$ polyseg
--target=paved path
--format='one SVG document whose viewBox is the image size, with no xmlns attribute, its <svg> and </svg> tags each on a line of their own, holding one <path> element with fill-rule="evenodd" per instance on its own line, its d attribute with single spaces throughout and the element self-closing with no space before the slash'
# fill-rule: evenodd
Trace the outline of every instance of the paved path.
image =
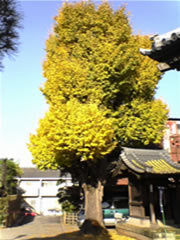
<svg viewBox="0 0 180 240">
<path fill-rule="evenodd" d="M 33 238 L 40 238 L 51 237 L 56 236 L 62 233 L 75 231 L 78 230 L 77 226 L 71 225 L 66 225 L 62 223 L 61 222 L 60 217 L 54 216 L 44 217 L 46 216 L 36 216 L 32 222 L 26 223 L 27 221 L 25 220 L 23 225 L 15 227 L 0 229 L 0 240 L 25 240 Z"/>
</svg>

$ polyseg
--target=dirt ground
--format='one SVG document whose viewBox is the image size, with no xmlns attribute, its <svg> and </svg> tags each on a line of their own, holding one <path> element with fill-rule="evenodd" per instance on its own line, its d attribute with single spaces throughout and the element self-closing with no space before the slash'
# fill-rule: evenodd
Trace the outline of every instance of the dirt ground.
<svg viewBox="0 0 180 240">
<path fill-rule="evenodd" d="M 47 217 L 43 216 L 37 216 L 34 218 L 26 218 L 22 220 L 24 221 L 19 222 L 20 225 L 9 228 L 0 229 L 0 240 L 30 240 L 28 239 L 35 240 L 132 240 L 134 239 L 123 236 L 119 236 L 116 232 L 115 229 L 109 229 L 108 234 L 105 236 L 101 237 L 97 237 L 89 235 L 81 235 L 77 226 L 75 225 L 67 225 L 63 223 L 62 222 L 60 217 L 58 216 L 51 216 Z"/>
<path fill-rule="evenodd" d="M 16 226 L 9 228 L 0 229 L 0 240 L 16 240 L 37 239 L 45 239 L 45 237 L 49 237 L 47 239 L 52 236 L 56 236 L 63 233 L 75 231 L 79 231 L 78 230 L 77 226 L 71 225 L 64 225 L 61 221 L 60 217 L 58 216 L 47 216 L 49 217 L 43 216 L 37 216 L 33 219 L 28 216 L 28 217 L 24 218 L 20 226 Z"/>
</svg>

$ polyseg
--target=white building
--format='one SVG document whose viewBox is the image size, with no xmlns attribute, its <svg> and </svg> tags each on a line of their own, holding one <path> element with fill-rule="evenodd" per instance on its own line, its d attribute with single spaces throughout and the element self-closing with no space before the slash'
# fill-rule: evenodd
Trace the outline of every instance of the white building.
<svg viewBox="0 0 180 240">
<path fill-rule="evenodd" d="M 59 188 L 67 187 L 68 186 L 72 186 L 71 176 L 63 177 L 65 178 L 60 177 L 60 173 L 59 170 L 51 170 L 41 171 L 35 168 L 22 168 L 23 172 L 23 174 L 19 179 L 18 177 L 19 185 L 20 189 L 23 191 L 23 197 L 25 202 L 29 205 L 38 213 L 44 215 L 61 214 L 61 206 L 58 201 L 58 197 L 56 196 Z M 60 180 L 64 180 L 64 182 L 59 185 L 56 184 Z"/>
</svg>

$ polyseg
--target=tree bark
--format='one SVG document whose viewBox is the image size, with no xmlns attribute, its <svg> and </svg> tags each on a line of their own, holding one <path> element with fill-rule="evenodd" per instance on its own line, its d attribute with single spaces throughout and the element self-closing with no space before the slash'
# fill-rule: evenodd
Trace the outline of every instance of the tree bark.
<svg viewBox="0 0 180 240">
<path fill-rule="evenodd" d="M 103 188 L 104 188 L 101 182 L 99 181 L 98 180 L 97 186 L 94 186 L 88 185 L 84 183 L 82 187 L 83 187 L 85 198 L 85 219 L 89 219 L 98 221 L 98 223 L 102 226 L 104 226 L 103 219 L 102 210 L 102 206 Z"/>
</svg>

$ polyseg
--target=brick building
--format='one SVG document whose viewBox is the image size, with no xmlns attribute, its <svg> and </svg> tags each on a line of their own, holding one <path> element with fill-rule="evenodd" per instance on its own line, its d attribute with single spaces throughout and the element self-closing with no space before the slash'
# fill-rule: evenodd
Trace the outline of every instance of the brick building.
<svg viewBox="0 0 180 240">
<path fill-rule="evenodd" d="M 180 162 L 180 118 L 169 118 L 166 125 L 166 129 L 163 142 L 163 148 L 169 152 L 172 160 L 175 162 Z"/>
</svg>

